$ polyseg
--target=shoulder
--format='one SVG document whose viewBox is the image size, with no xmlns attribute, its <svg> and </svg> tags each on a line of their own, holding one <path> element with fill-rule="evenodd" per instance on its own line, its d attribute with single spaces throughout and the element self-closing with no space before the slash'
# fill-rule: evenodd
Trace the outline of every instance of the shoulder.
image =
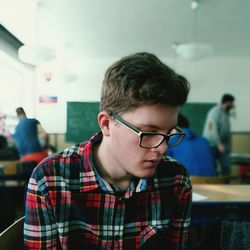
<svg viewBox="0 0 250 250">
<path fill-rule="evenodd" d="M 180 174 L 187 175 L 187 172 L 185 167 L 180 163 L 173 158 L 168 156 L 164 156 L 163 160 L 160 162 L 158 170 L 163 174 L 171 175 Z"/>
<path fill-rule="evenodd" d="M 75 145 L 59 153 L 54 154 L 46 158 L 41 162 L 39 164 L 34 170 L 32 174 L 31 179 L 33 179 L 33 182 L 37 183 L 40 187 L 42 189 L 54 186 L 70 186 L 71 187 L 73 182 L 73 186 L 77 187 L 77 182 L 79 185 L 79 178 L 80 174 L 84 169 L 83 165 L 84 159 L 84 152 L 85 144 Z"/>
<path fill-rule="evenodd" d="M 27 122 L 28 121 L 35 124 L 40 124 L 39 120 L 38 120 L 35 118 L 27 118 Z"/>
<path fill-rule="evenodd" d="M 196 140 L 197 142 L 198 143 L 202 145 L 209 145 L 209 143 L 207 139 L 203 136 L 197 136 Z"/>
<path fill-rule="evenodd" d="M 220 112 L 220 106 L 218 105 L 216 105 L 210 109 L 208 113 L 208 114 L 212 115 L 217 113 Z"/>
<path fill-rule="evenodd" d="M 219 105 L 215 105 L 217 106 L 212 107 L 208 113 L 208 119 L 211 121 L 209 122 L 215 121 L 217 120 L 221 113 L 221 110 Z"/>
<path fill-rule="evenodd" d="M 179 182 L 184 184 L 189 182 L 189 174 L 186 168 L 181 164 L 171 157 L 167 156 L 165 156 L 163 160 L 160 163 L 157 169 L 155 174 L 155 178 L 163 185 L 167 183 L 172 185 L 175 183 Z"/>
<path fill-rule="evenodd" d="M 191 182 L 190 177 L 185 167 L 172 158 L 170 157 L 165 157 L 165 159 L 160 163 L 154 176 L 151 183 L 153 191 L 154 190 L 160 191 L 163 196 L 169 201 L 172 199 L 176 201 L 184 201 L 187 203 L 191 202 L 192 186 Z"/>
</svg>

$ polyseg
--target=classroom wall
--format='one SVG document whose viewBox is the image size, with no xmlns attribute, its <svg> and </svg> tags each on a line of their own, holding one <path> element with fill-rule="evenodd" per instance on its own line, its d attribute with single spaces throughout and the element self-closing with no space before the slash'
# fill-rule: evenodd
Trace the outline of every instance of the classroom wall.
<svg viewBox="0 0 250 250">
<path fill-rule="evenodd" d="M 93 58 L 81 57 L 74 51 L 69 51 L 67 62 L 65 66 L 65 45 L 58 45 L 56 49 L 57 59 L 51 63 L 37 69 L 32 91 L 25 91 L 25 101 L 29 100 L 31 104 L 29 115 L 38 117 L 50 133 L 66 133 L 66 101 L 99 101 L 100 89 L 105 70 L 112 62 L 119 58 Z M 161 55 L 157 55 L 179 72 L 188 78 L 191 84 L 191 90 L 188 101 L 191 102 L 218 102 L 221 96 L 225 92 L 230 92 L 236 96 L 236 117 L 232 119 L 232 127 L 233 131 L 250 131 L 250 120 L 247 115 L 250 102 L 248 95 L 250 88 L 248 73 L 250 69 L 250 57 L 216 57 L 216 49 L 213 55 L 214 56 L 195 61 L 188 61 L 177 58 L 162 58 Z M 21 2 L 10 0 L 0 8 L 0 21 L 12 32 L 25 43 L 36 40 L 34 36 L 35 22 L 35 11 L 36 3 L 32 0 L 28 0 Z M 39 96 L 58 96 L 58 102 L 54 104 L 45 104 L 39 103 Z M 53 71 L 54 75 L 52 80 L 48 82 L 44 80 L 44 73 L 47 71 Z M 66 80 L 68 73 L 77 76 L 73 81 Z M 21 89 L 27 89 L 27 82 L 26 85 Z M 18 11 L 24 8 L 26 12 Z M 10 18 L 10 12 L 15 18 Z M 25 34 L 22 28 L 25 26 Z M 131 53 L 136 51 L 128 51 Z"/>
<path fill-rule="evenodd" d="M 30 65 L 22 63 L 18 60 L 17 51 L 17 45 L 9 43 L 10 38 L 7 39 L 8 35 L 4 35 L 1 29 L 0 40 L 0 113 L 7 115 L 9 117 L 16 116 L 15 109 L 19 106 L 23 106 L 28 113 L 33 114 L 35 113 L 34 97 L 35 89 L 35 74 L 34 67 Z"/>
<path fill-rule="evenodd" d="M 236 113 L 232 120 L 232 131 L 250 131 L 250 120 L 247 115 L 250 102 L 247 93 L 250 93 L 250 85 L 248 81 L 248 75 L 250 64 L 250 58 L 246 57 L 227 57 L 223 58 L 211 57 L 204 59 L 195 61 L 191 61 L 168 59 L 162 59 L 167 63 L 188 79 L 191 84 L 191 89 L 188 102 L 219 102 L 223 93 L 228 92 L 236 96 Z M 37 103 L 37 115 L 50 133 L 66 133 L 66 101 L 99 101 L 100 91 L 101 85 L 106 68 L 117 58 L 103 59 L 91 59 L 85 58 L 81 59 L 77 58 L 70 62 L 75 66 L 74 68 L 78 75 L 76 80 L 72 82 L 63 81 L 59 74 L 55 78 L 52 82 L 48 83 L 38 79 L 37 83 L 37 96 L 35 97 L 38 101 L 39 95 L 46 93 L 49 95 L 58 95 L 58 104 L 41 104 Z"/>
<path fill-rule="evenodd" d="M 232 151 L 233 153 L 244 154 L 250 154 L 250 132 L 246 133 L 242 132 L 235 132 L 233 133 L 232 134 Z"/>
<path fill-rule="evenodd" d="M 189 79 L 191 83 L 191 90 L 189 98 L 189 101 L 194 102 L 218 102 L 220 99 L 223 93 L 228 92 L 236 96 L 236 111 L 235 115 L 232 119 L 232 131 L 250 131 L 250 120 L 247 115 L 250 103 L 250 100 L 247 93 L 250 93 L 249 75 L 250 65 L 250 57 L 230 57 L 220 58 L 212 57 L 214 58 L 209 58 L 199 61 L 189 63 L 187 62 L 181 62 L 177 65 L 177 69 Z"/>
</svg>

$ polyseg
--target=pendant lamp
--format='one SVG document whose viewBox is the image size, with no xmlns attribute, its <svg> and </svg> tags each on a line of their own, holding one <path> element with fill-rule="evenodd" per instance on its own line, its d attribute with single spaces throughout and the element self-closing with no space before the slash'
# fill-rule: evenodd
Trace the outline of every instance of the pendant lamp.
<svg viewBox="0 0 250 250">
<path fill-rule="evenodd" d="M 173 46 L 174 51 L 175 49 L 176 54 L 182 58 L 189 60 L 201 59 L 212 54 L 213 50 L 212 46 L 208 44 L 204 43 L 198 43 L 197 40 L 197 12 L 199 4 L 197 1 L 192 1 L 191 4 L 191 10 L 192 8 L 194 14 L 193 17 L 193 42 L 187 43 L 179 43 L 181 44 L 175 43 Z"/>
<path fill-rule="evenodd" d="M 36 17 L 35 37 L 36 43 L 32 44 L 26 44 L 22 46 L 18 49 L 18 56 L 20 60 L 26 63 L 31 64 L 35 66 L 38 66 L 48 62 L 54 59 L 56 55 L 55 50 L 46 46 L 42 45 L 40 45 L 38 41 L 39 29 L 39 21 L 40 15 L 39 17 L 41 5 L 41 1 L 38 1 L 36 5 L 37 14 Z"/>
</svg>

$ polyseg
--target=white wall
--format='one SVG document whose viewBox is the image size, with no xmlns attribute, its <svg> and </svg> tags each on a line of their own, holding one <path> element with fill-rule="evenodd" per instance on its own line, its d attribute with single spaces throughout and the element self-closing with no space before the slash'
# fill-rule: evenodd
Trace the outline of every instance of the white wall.
<svg viewBox="0 0 250 250">
<path fill-rule="evenodd" d="M 22 63 L 17 60 L 16 49 L 8 44 L 0 37 L 0 114 L 6 115 L 6 120 L 5 122 L 7 131 L 12 133 L 14 126 L 17 122 L 16 117 L 16 113 L 15 111 L 17 107 L 22 106 L 30 115 L 34 115 L 35 111 L 34 98 L 34 91 L 35 87 L 34 82 L 34 67 L 29 66 Z"/>
<path fill-rule="evenodd" d="M 248 74 L 250 65 L 250 58 L 245 57 L 237 58 L 233 57 L 223 58 L 218 58 L 208 58 L 196 61 L 190 61 L 167 59 L 162 59 L 164 61 L 189 80 L 191 85 L 191 91 L 188 100 L 190 102 L 219 102 L 223 93 L 232 93 L 236 98 L 236 117 L 232 119 L 232 127 L 233 131 L 250 131 L 250 120 L 247 115 L 250 104 L 248 96 L 250 92 L 250 87 Z M 64 133 L 66 130 L 66 101 L 99 101 L 100 90 L 104 74 L 108 66 L 118 58 L 102 59 L 86 59 L 81 59 L 72 60 L 72 64 L 74 64 L 76 72 L 79 74 L 77 79 L 72 82 L 64 82 L 60 77 L 59 72 L 54 81 L 46 84 L 42 79 L 37 84 L 37 88 L 41 90 L 36 94 L 47 93 L 53 95 L 58 95 L 58 104 L 38 104 L 37 113 L 41 121 L 50 132 L 57 133 Z"/>
<path fill-rule="evenodd" d="M 24 43 L 30 43 L 35 41 L 35 36 L 34 31 L 36 27 L 35 17 L 36 13 L 36 2 L 38 1 L 32 0 L 24 0 L 20 1 L 14 0 L 0 0 L 0 23 L 4 25 L 13 34 Z"/>
<path fill-rule="evenodd" d="M 219 102 L 223 93 L 232 93 L 236 98 L 236 116 L 232 120 L 232 131 L 250 131 L 250 119 L 248 115 L 250 104 L 250 100 L 248 96 L 250 92 L 249 74 L 250 70 L 250 58 L 244 57 L 237 58 L 235 57 L 228 57 L 226 58 L 209 58 L 194 62 L 180 62 L 177 66 L 177 70 L 188 78 L 191 84 L 191 90 L 189 98 L 189 102 Z"/>
<path fill-rule="evenodd" d="M 38 117 L 44 125 L 47 130 L 52 133 L 64 133 L 66 130 L 66 101 L 99 101 L 100 89 L 105 70 L 116 58 L 97 59 L 81 58 L 75 56 L 68 58 L 68 67 L 65 71 L 65 59 L 62 52 L 64 48 L 56 48 L 60 50 L 57 56 L 57 66 L 53 65 L 45 65 L 43 69 L 38 69 L 37 74 L 34 91 L 24 93 L 29 96 L 24 99 L 30 101 L 31 110 L 34 111 L 34 115 Z M 248 96 L 250 92 L 250 87 L 248 73 L 250 70 L 250 57 L 244 57 L 236 58 L 234 57 L 220 58 L 213 57 L 197 61 L 186 61 L 178 59 L 165 59 L 165 61 L 171 65 L 180 73 L 187 77 L 191 84 L 191 90 L 188 102 L 218 102 L 223 93 L 228 92 L 236 96 L 236 118 L 232 120 L 233 131 L 250 131 L 250 120 L 248 117 L 248 111 L 250 102 Z M 0 22 L 4 24 L 8 29 L 25 43 L 34 41 L 35 17 L 35 9 L 36 1 L 32 0 L 17 1 L 15 0 L 0 0 Z M 38 101 L 40 95 L 54 95 L 58 96 L 58 104 L 40 104 Z M 63 80 L 62 75 L 66 70 L 69 73 L 76 73 L 77 77 L 75 81 L 69 82 Z M 52 81 L 46 82 L 43 77 L 43 72 L 52 69 L 55 73 Z"/>
<path fill-rule="evenodd" d="M 37 116 L 44 126 L 47 131 L 51 133 L 66 133 L 66 105 L 67 101 L 99 101 L 100 97 L 100 90 L 106 68 L 115 60 L 95 59 L 85 59 L 80 60 L 76 59 L 69 63 L 75 64 L 75 71 L 78 72 L 74 81 L 69 81 L 65 80 L 65 76 L 60 69 L 56 69 L 54 77 L 51 82 L 46 82 L 43 77 L 43 73 L 46 67 L 42 68 L 42 67 L 38 70 L 37 87 L 36 86 L 37 92 L 35 98 L 37 101 L 41 95 L 58 96 L 58 103 L 54 104 L 42 104 L 37 102 Z M 74 74 L 74 72 L 68 71 L 69 74 Z"/>
</svg>

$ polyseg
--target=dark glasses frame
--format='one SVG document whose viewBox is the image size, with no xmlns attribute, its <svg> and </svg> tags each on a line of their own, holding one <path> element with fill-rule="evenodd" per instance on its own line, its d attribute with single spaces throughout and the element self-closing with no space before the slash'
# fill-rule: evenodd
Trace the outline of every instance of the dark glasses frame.
<svg viewBox="0 0 250 250">
<path fill-rule="evenodd" d="M 168 147 L 173 147 L 179 144 L 183 138 L 184 138 L 185 134 L 183 130 L 177 126 L 176 126 L 172 129 L 177 131 L 177 133 L 171 134 L 165 134 L 154 132 L 144 132 L 127 122 L 120 117 L 111 112 L 109 112 L 110 117 L 111 116 L 121 124 L 129 129 L 138 136 L 140 140 L 139 145 L 140 147 L 149 149 L 152 148 L 156 148 L 160 146 L 163 142 L 165 140 L 166 140 Z M 155 136 L 153 135 L 158 135 L 162 136 L 162 140 L 156 145 L 151 147 L 146 147 L 142 145 L 141 146 L 142 138 L 145 136 Z M 173 144 L 168 145 L 168 143 L 171 137 L 173 137 L 174 136 L 180 136 L 180 139 L 178 140 Z"/>
</svg>

